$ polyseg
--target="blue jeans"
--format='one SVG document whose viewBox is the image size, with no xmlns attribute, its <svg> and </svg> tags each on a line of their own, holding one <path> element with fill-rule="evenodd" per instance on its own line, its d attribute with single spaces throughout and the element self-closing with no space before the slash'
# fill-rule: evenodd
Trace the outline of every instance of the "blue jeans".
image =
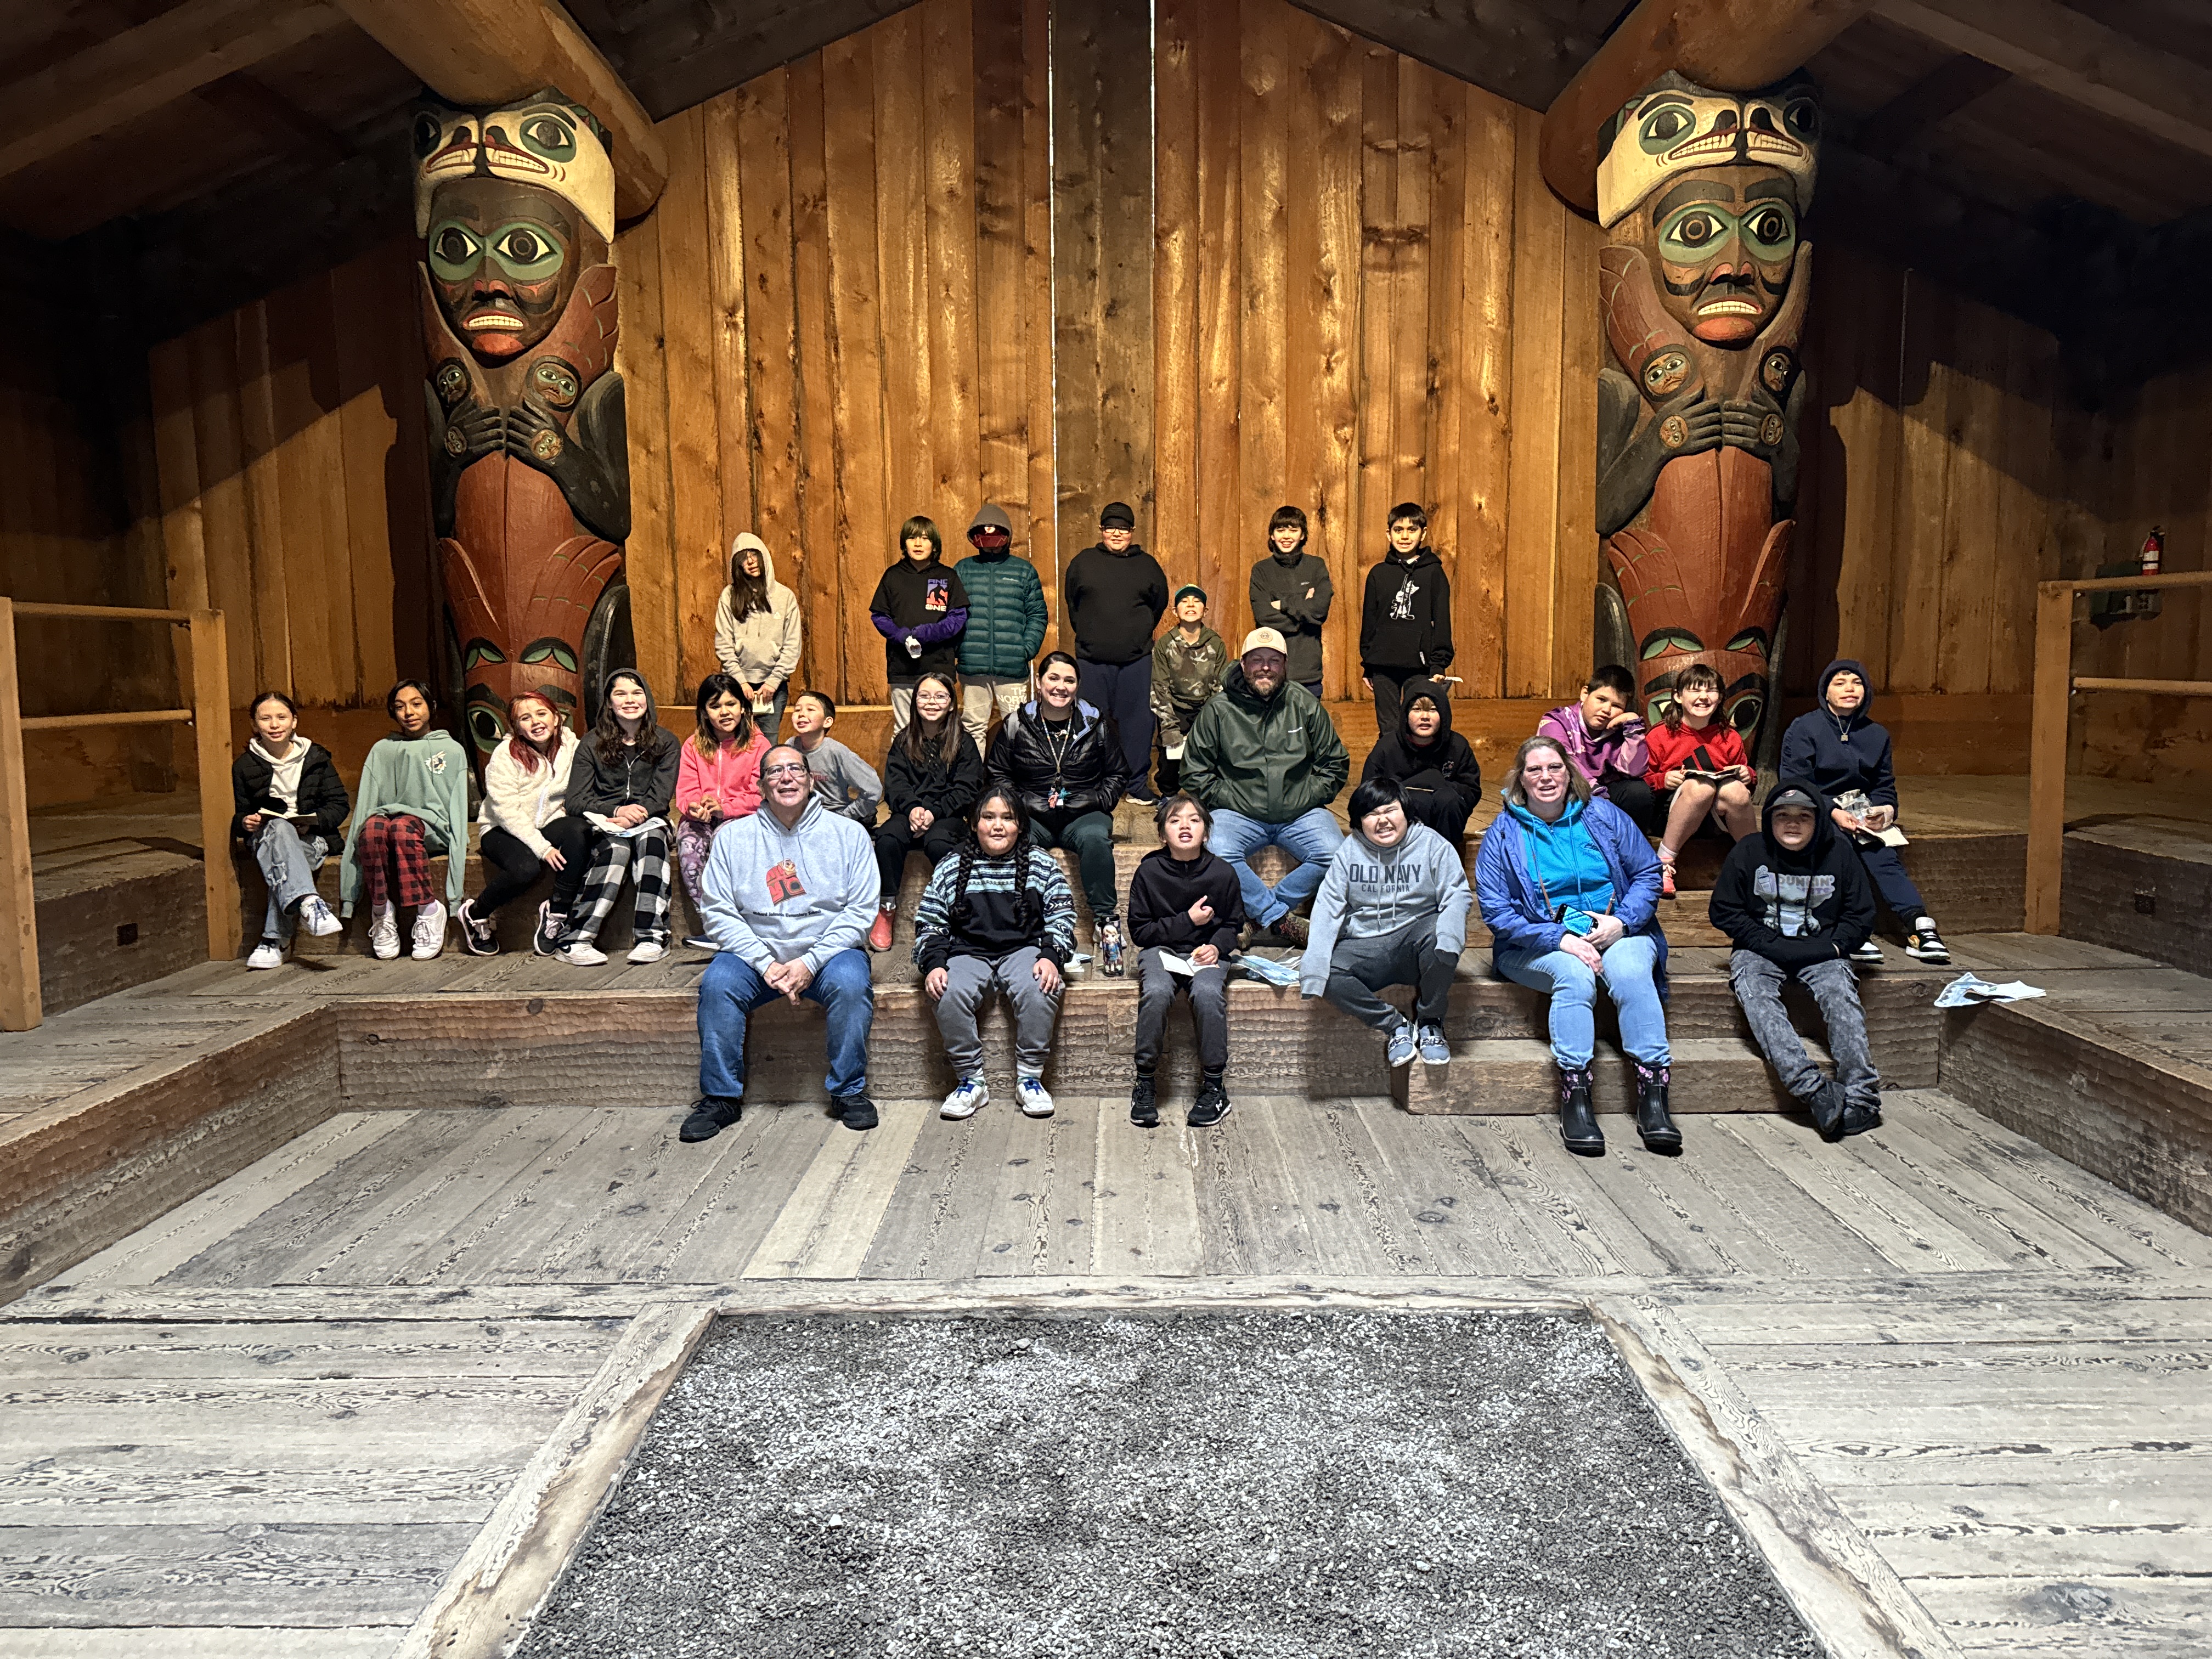
<svg viewBox="0 0 2212 1659">
<path fill-rule="evenodd" d="M 1216 811 L 1207 844 L 1210 851 L 1235 866 L 1246 916 L 1256 926 L 1271 925 L 1315 893 L 1325 874 L 1327 863 L 1344 839 L 1344 833 L 1327 809 L 1316 807 L 1283 824 L 1268 823 L 1229 810 Z M 1280 847 L 1301 863 L 1271 889 L 1250 869 L 1249 856 L 1271 844 Z"/>
<path fill-rule="evenodd" d="M 1594 1004 L 1600 975 L 1564 949 L 1541 954 L 1524 950 L 1498 949 L 1492 953 L 1496 970 L 1516 982 L 1550 994 L 1549 1027 L 1553 1057 L 1562 1068 L 1580 1069 L 1590 1065 L 1594 1043 Z M 1618 1010 L 1623 1044 L 1631 1055 L 1654 1067 L 1671 1063 L 1663 1011 L 1653 978 L 1658 948 L 1655 939 L 1627 935 L 1602 952 L 1605 985 Z"/>
<path fill-rule="evenodd" d="M 726 951 L 714 955 L 701 981 L 697 1018 L 702 1048 L 701 1089 L 703 1095 L 736 1098 L 744 1096 L 745 1035 L 750 1012 L 780 996 L 742 957 Z M 865 1091 L 867 1046 L 872 1016 L 872 990 L 867 956 L 856 947 L 833 953 L 801 995 L 823 1007 L 828 1015 L 826 1088 L 832 1097 L 846 1097 Z"/>
</svg>

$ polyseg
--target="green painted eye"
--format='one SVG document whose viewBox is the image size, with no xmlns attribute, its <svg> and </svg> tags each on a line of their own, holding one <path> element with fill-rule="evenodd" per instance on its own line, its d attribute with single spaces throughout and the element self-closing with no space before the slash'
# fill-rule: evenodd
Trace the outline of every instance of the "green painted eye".
<svg viewBox="0 0 2212 1659">
<path fill-rule="evenodd" d="M 472 707 L 467 718 L 478 750 L 487 752 L 494 749 L 506 734 L 505 726 L 498 712 L 489 705 L 479 702 Z"/>
<path fill-rule="evenodd" d="M 1767 636 L 1763 629 L 1754 628 L 1741 631 L 1730 639 L 1724 648 L 1732 653 L 1756 651 L 1763 653 L 1767 648 Z"/>
<path fill-rule="evenodd" d="M 526 148 L 551 161 L 564 162 L 573 160 L 578 151 L 574 130 L 564 118 L 547 112 L 527 115 L 520 125 L 519 134 Z"/>
<path fill-rule="evenodd" d="M 532 367 L 532 378 L 547 401 L 557 408 L 566 409 L 574 401 L 580 389 L 576 374 L 566 365 L 556 360 L 541 360 Z"/>
<path fill-rule="evenodd" d="M 526 222 L 517 222 L 501 228 L 493 236 L 490 251 L 510 277 L 523 281 L 542 280 L 557 273 L 565 254 L 558 240 L 544 226 Z"/>
<path fill-rule="evenodd" d="M 1640 652 L 1641 659 L 1647 661 L 1675 651 L 1694 653 L 1704 649 L 1702 643 L 1694 635 L 1682 629 L 1662 629 L 1647 637 Z"/>
<path fill-rule="evenodd" d="M 428 261 L 434 272 L 442 280 L 453 283 L 465 280 L 474 274 L 482 258 L 483 246 L 472 230 L 458 222 L 447 221 L 433 227 L 427 242 Z"/>
<path fill-rule="evenodd" d="M 1725 240 L 1732 224 L 1725 216 L 1710 206 L 1701 204 L 1687 207 L 1672 216 L 1661 229 L 1662 247 L 1698 258 Z"/>
<path fill-rule="evenodd" d="M 560 639 L 549 636 L 534 641 L 523 651 L 520 660 L 526 665 L 533 665 L 550 659 L 568 672 L 578 672 L 577 659 L 569 646 Z"/>
<path fill-rule="evenodd" d="M 1768 203 L 1752 210 L 1742 222 L 1742 228 L 1755 252 L 1770 259 L 1784 257 L 1795 249 L 1796 225 L 1794 216 L 1779 203 Z"/>
<path fill-rule="evenodd" d="M 1644 118 L 1639 128 L 1639 145 L 1648 154 L 1657 154 L 1671 148 L 1691 132 L 1695 123 L 1690 111 L 1678 103 L 1663 106 Z"/>
<path fill-rule="evenodd" d="M 504 664 L 507 659 L 505 655 L 493 642 L 483 638 L 471 639 L 464 648 L 464 672 L 484 662 Z"/>
</svg>

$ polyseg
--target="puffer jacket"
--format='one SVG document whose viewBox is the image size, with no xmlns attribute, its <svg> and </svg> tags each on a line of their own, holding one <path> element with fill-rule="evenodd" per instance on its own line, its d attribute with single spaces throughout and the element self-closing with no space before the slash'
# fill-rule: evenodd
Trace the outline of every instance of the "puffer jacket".
<svg viewBox="0 0 2212 1659">
<path fill-rule="evenodd" d="M 1249 685 L 1240 662 L 1231 666 L 1219 693 L 1200 711 L 1192 726 L 1182 764 L 1182 786 L 1216 812 L 1228 809 L 1266 823 L 1287 823 L 1311 809 L 1327 806 L 1344 787 L 1349 775 L 1348 756 L 1329 716 L 1312 694 L 1292 681 L 1264 699 Z"/>
<path fill-rule="evenodd" d="M 774 556 L 757 536 L 745 532 L 733 538 L 729 565 L 733 574 L 738 558 L 747 549 L 760 552 L 769 608 L 739 619 L 734 616 L 733 587 L 726 583 L 717 604 L 714 653 L 722 670 L 753 686 L 769 690 L 788 682 L 800 661 L 802 632 L 799 604 L 790 588 L 777 582 Z"/>
<path fill-rule="evenodd" d="M 1055 768 L 1053 744 L 1047 743 L 1039 703 L 1032 699 L 1004 720 L 992 741 L 987 767 L 989 785 L 1014 789 L 1032 816 L 1048 815 L 1059 822 L 1092 811 L 1110 813 L 1120 800 L 1124 783 L 1124 763 L 1115 727 L 1092 706 L 1079 700 L 1073 706 L 1070 734 Z M 1056 781 L 1064 797 L 1056 805 L 1048 801 Z"/>
<path fill-rule="evenodd" d="M 960 637 L 957 665 L 961 676 L 1025 677 L 1043 641 L 1049 618 L 1039 575 L 1030 561 L 1002 548 L 990 551 L 981 550 L 958 562 L 954 572 L 965 591 L 969 606 L 966 627 Z M 986 502 L 969 526 L 970 540 L 979 529 L 997 529 L 1011 534 L 1011 523 L 1001 508 Z"/>
</svg>

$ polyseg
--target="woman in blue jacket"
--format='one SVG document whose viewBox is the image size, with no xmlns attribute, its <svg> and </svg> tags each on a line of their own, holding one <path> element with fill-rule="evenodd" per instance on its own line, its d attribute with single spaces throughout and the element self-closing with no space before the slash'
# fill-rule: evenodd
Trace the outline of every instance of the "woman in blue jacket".
<svg viewBox="0 0 2212 1659">
<path fill-rule="evenodd" d="M 1540 735 L 1524 741 L 1504 782 L 1504 811 L 1484 834 L 1475 866 L 1476 897 L 1492 938 L 1493 966 L 1503 975 L 1550 994 L 1550 1046 L 1560 1073 L 1562 1136 L 1569 1150 L 1600 1157 L 1605 1146 L 1591 1106 L 1595 997 L 1601 977 L 1618 1010 L 1622 1038 L 1638 1076 L 1637 1125 L 1644 1146 L 1656 1152 L 1678 1152 L 1683 1143 L 1668 1110 L 1670 1057 L 1662 1003 L 1667 945 L 1656 917 L 1662 866 L 1644 836 L 1622 810 L 1597 797 L 1555 740 Z"/>
</svg>

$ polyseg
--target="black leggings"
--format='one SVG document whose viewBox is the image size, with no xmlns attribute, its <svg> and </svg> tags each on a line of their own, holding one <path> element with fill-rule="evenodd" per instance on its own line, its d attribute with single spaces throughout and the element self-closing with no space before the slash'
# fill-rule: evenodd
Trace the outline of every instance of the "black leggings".
<svg viewBox="0 0 2212 1659">
<path fill-rule="evenodd" d="M 881 899 L 887 901 L 896 898 L 908 853 L 918 845 L 933 866 L 957 850 L 969 834 L 966 822 L 956 815 L 939 815 L 926 831 L 918 836 L 911 830 L 906 811 L 898 810 L 872 832 L 879 871 Z"/>
<path fill-rule="evenodd" d="M 479 849 L 482 859 L 493 872 L 472 907 L 475 915 L 486 918 L 529 890 L 539 878 L 543 866 L 541 858 L 517 836 L 502 828 L 484 830 Z M 556 913 L 564 915 L 572 908 L 587 871 L 591 825 L 583 817 L 564 814 L 542 825 L 540 832 L 565 859 L 565 867 L 556 873 L 552 903 Z"/>
</svg>

